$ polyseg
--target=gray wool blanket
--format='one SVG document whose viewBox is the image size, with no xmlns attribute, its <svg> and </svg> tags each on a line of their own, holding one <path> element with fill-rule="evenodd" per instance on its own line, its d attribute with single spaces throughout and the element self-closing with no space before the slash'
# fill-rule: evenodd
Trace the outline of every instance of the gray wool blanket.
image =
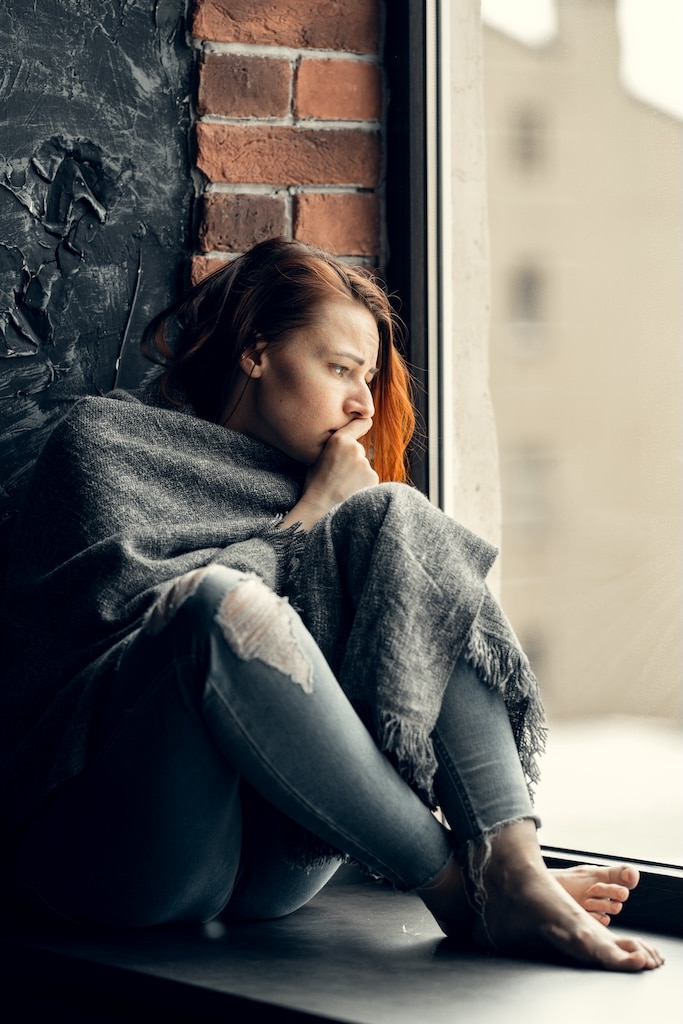
<svg viewBox="0 0 683 1024">
<path fill-rule="evenodd" d="M 430 739 L 450 672 L 461 653 L 478 669 L 483 682 L 503 693 L 529 786 L 537 779 L 536 758 L 544 743 L 545 730 L 536 681 L 508 623 L 484 582 L 496 550 L 435 508 L 413 487 L 391 483 L 360 492 L 332 510 L 309 532 L 276 528 L 300 495 L 306 468 L 267 445 L 198 418 L 187 405 L 181 411 L 164 403 L 153 389 L 135 394 L 122 392 L 79 401 L 53 431 L 36 465 L 17 526 L 0 609 L 3 632 L 5 675 L 0 692 L 1 767 L 3 778 L 3 814 L 9 827 L 18 829 L 55 786 L 79 773 L 87 762 L 92 725 L 121 656 L 143 626 L 150 609 L 178 576 L 213 562 L 256 574 L 299 611 L 354 706 L 409 782 L 431 803 L 435 761 Z"/>
</svg>

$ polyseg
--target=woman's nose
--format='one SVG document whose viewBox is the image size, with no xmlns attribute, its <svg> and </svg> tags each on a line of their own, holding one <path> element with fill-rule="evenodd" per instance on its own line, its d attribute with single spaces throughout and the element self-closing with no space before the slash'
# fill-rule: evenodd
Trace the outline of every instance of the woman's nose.
<svg viewBox="0 0 683 1024">
<path fill-rule="evenodd" d="M 346 411 L 350 414 L 355 414 L 361 417 L 368 418 L 373 418 L 375 409 L 372 395 L 369 386 L 364 382 L 355 390 L 353 394 L 347 397 L 346 406 Z"/>
</svg>

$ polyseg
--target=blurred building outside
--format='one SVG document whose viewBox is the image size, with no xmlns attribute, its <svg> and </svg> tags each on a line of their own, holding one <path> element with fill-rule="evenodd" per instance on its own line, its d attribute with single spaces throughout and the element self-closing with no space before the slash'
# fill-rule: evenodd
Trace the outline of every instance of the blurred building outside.
<svg viewBox="0 0 683 1024">
<path fill-rule="evenodd" d="M 586 769 L 584 794 L 590 793 L 596 758 L 639 778 L 644 787 L 636 816 L 631 793 L 625 793 L 624 817 L 632 820 L 621 854 L 683 862 L 683 588 L 683 475 L 681 471 L 683 373 L 683 123 L 627 94 L 619 83 L 619 46 L 614 0 L 560 0 L 558 34 L 545 46 L 528 47 L 484 25 L 484 85 L 492 281 L 491 384 L 500 452 L 503 510 L 502 601 L 541 681 L 555 741 L 550 760 L 551 832 L 546 842 L 577 846 L 576 830 L 557 786 L 571 787 Z M 649 831 L 662 854 L 632 849 L 638 832 Z M 564 737 L 579 772 L 566 773 Z M 576 723 L 584 723 L 582 747 L 571 742 Z M 606 849 L 612 832 L 583 848 Z M 603 792 L 595 807 L 608 830 Z M 611 799 L 616 778 L 602 775 Z M 662 794 L 662 766 L 668 781 Z"/>
</svg>

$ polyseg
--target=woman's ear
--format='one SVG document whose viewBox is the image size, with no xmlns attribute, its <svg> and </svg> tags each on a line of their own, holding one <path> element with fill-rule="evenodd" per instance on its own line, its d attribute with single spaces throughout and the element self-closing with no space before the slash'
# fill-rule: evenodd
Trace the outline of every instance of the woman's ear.
<svg viewBox="0 0 683 1024">
<path fill-rule="evenodd" d="M 241 355 L 239 364 L 241 369 L 250 379 L 260 377 L 263 369 L 263 353 L 268 343 L 263 340 L 256 340 L 248 345 L 243 351 Z"/>
</svg>

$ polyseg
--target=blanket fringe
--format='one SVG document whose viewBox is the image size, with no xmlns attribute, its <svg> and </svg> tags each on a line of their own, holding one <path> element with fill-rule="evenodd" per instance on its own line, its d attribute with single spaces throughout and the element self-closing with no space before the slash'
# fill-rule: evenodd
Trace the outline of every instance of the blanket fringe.
<svg viewBox="0 0 683 1024">
<path fill-rule="evenodd" d="M 296 522 L 287 527 L 281 527 L 277 524 L 282 520 L 283 516 L 279 516 L 274 522 L 254 531 L 254 536 L 267 541 L 273 548 L 278 556 L 277 565 L 277 573 L 275 583 L 275 591 L 281 595 L 287 588 L 288 582 L 297 571 L 306 541 L 306 533 L 301 528 L 301 523 Z"/>
<path fill-rule="evenodd" d="M 520 696 L 535 694 L 537 690 L 537 683 L 527 657 L 521 649 L 504 642 L 497 643 L 494 638 L 485 632 L 476 620 L 469 633 L 465 651 L 466 660 L 474 667 L 490 686 L 505 695 L 510 681 L 514 680 L 516 693 Z"/>
<path fill-rule="evenodd" d="M 547 734 L 546 720 L 537 681 L 526 655 L 520 647 L 496 639 L 475 621 L 469 634 L 464 654 L 467 661 L 490 687 L 501 693 L 504 698 L 523 770 L 527 779 L 530 795 L 533 796 L 533 789 L 540 779 L 538 759 L 545 750 Z"/>
<path fill-rule="evenodd" d="M 379 714 L 377 723 L 378 741 L 380 749 L 391 757 L 400 773 L 417 792 L 420 798 L 433 810 L 437 807 L 433 791 L 433 780 L 438 766 L 429 729 L 400 718 L 394 713 L 384 712 Z"/>
</svg>

